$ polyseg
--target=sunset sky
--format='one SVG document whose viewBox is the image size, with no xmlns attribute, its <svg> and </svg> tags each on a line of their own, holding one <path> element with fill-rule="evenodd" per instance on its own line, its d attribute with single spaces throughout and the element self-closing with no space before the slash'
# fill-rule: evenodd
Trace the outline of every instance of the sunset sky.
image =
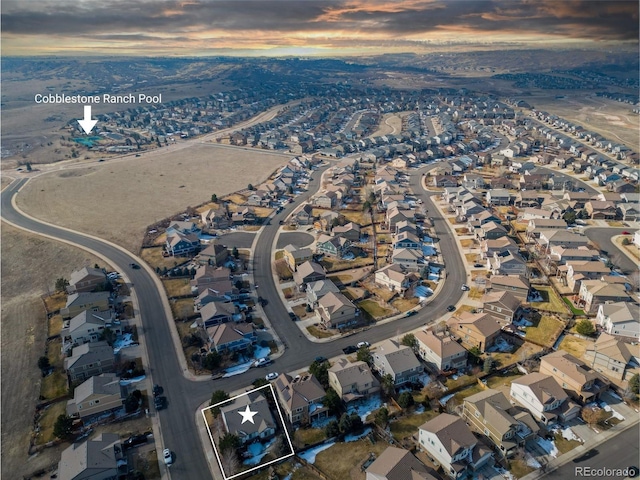
<svg viewBox="0 0 640 480">
<path fill-rule="evenodd" d="M 638 1 L 544 0 L 410 0 L 388 1 L 366 0 L 245 0 L 218 1 L 214 0 L 1 0 L 2 55 L 188 55 L 289 55 L 308 56 L 365 55 L 402 52 L 424 53 L 447 44 L 473 44 L 514 47 L 558 45 L 570 48 L 574 46 L 638 47 Z"/>
</svg>

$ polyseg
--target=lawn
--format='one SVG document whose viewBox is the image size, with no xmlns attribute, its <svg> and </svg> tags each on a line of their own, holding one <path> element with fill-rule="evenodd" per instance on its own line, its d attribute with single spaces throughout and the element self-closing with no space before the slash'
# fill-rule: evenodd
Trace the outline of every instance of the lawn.
<svg viewBox="0 0 640 480">
<path fill-rule="evenodd" d="M 514 478 L 521 478 L 534 471 L 535 469 L 527 465 L 525 461 L 521 460 L 513 460 L 509 462 L 509 470 Z"/>
<path fill-rule="evenodd" d="M 284 259 L 276 260 L 275 265 L 277 274 L 280 280 L 284 281 L 289 280 L 293 278 L 293 274 L 289 267 L 286 263 Z"/>
<path fill-rule="evenodd" d="M 319 453 L 316 458 L 315 466 L 331 479 L 341 480 L 352 478 L 364 478 L 359 466 L 373 453 L 378 457 L 388 446 L 387 442 L 378 441 L 373 445 L 368 439 L 364 439 L 353 442 L 345 443 L 338 443 L 330 448 Z"/>
<path fill-rule="evenodd" d="M 141 478 L 150 479 L 157 479 L 161 478 L 160 469 L 156 451 L 155 449 L 142 454 L 133 455 L 133 470 L 142 473 L 143 477 Z"/>
<path fill-rule="evenodd" d="M 411 413 L 391 422 L 390 425 L 390 429 L 395 439 L 399 441 L 406 437 L 417 433 L 420 426 L 438 414 L 435 410 L 426 410 L 425 412 L 418 414 L 411 414 Z"/>
<path fill-rule="evenodd" d="M 324 330 L 312 325 L 313 326 L 308 326 L 307 329 L 309 333 L 317 338 L 323 339 L 324 338 L 330 338 L 336 335 L 338 333 L 333 333 L 329 331 Z"/>
<path fill-rule="evenodd" d="M 49 320 L 49 325 L 48 336 L 52 336 L 60 334 L 63 327 L 63 321 L 62 316 L 58 314 L 53 316 Z"/>
<path fill-rule="evenodd" d="M 475 311 L 478 307 L 473 306 L 469 305 L 462 305 L 455 311 L 455 315 L 458 315 L 464 312 L 471 312 Z"/>
<path fill-rule="evenodd" d="M 468 248 L 472 247 L 475 243 L 474 239 L 464 239 L 460 240 L 460 243 L 463 248 Z"/>
<path fill-rule="evenodd" d="M 572 303 L 567 297 L 563 297 L 563 302 L 567 305 L 574 315 L 583 316 L 586 314 L 583 310 L 575 308 Z"/>
<path fill-rule="evenodd" d="M 448 217 L 447 219 L 450 224 L 454 225 L 458 223 L 455 217 Z"/>
<path fill-rule="evenodd" d="M 514 363 L 522 361 L 523 357 L 526 358 L 542 350 L 542 347 L 534 344 L 526 342 L 516 350 L 512 352 L 500 352 L 492 353 L 492 357 L 498 364 L 499 368 L 514 364 Z"/>
<path fill-rule="evenodd" d="M 298 448 L 304 448 L 305 445 L 311 445 L 323 441 L 326 437 L 324 429 L 320 428 L 307 428 L 305 429 L 301 428 L 296 430 L 294 434 L 294 445 Z"/>
<path fill-rule="evenodd" d="M 279 260 L 283 258 L 284 256 L 284 251 L 282 250 L 277 250 L 275 254 L 275 260 Z"/>
<path fill-rule="evenodd" d="M 143 260 L 148 263 L 151 268 L 155 270 L 158 266 L 161 270 L 165 268 L 169 269 L 187 262 L 189 258 L 181 257 L 163 256 L 163 247 L 151 247 L 141 249 L 140 255 Z"/>
<path fill-rule="evenodd" d="M 339 213 L 345 217 L 349 222 L 353 222 L 358 224 L 362 226 L 369 225 L 371 224 L 371 219 L 370 215 L 365 213 L 361 211 L 347 210 L 340 210 Z"/>
<path fill-rule="evenodd" d="M 577 358 L 582 358 L 587 348 L 588 347 L 593 345 L 595 343 L 572 335 L 566 335 L 562 340 L 559 346 L 559 348 L 576 357 Z"/>
<path fill-rule="evenodd" d="M 57 292 L 49 296 L 45 296 L 44 299 L 45 307 L 48 313 L 52 313 L 57 311 L 66 306 L 67 293 L 62 292 Z"/>
<path fill-rule="evenodd" d="M 232 194 L 224 197 L 223 196 L 223 200 L 231 202 L 237 205 L 242 205 L 246 203 L 247 199 L 247 198 L 242 195 L 235 193 Z"/>
<path fill-rule="evenodd" d="M 482 289 L 475 287 L 471 287 L 468 293 L 468 297 L 471 299 L 480 299 L 483 297 L 484 293 L 484 289 Z"/>
<path fill-rule="evenodd" d="M 443 384 L 450 390 L 466 385 L 471 385 L 477 383 L 477 377 L 473 375 L 460 375 L 455 380 L 451 377 L 447 378 L 446 382 Z"/>
<path fill-rule="evenodd" d="M 480 392 L 484 390 L 484 388 L 480 386 L 476 381 L 475 383 L 468 387 L 455 393 L 453 398 L 455 399 L 457 404 L 462 404 L 464 399 L 470 396 Z"/>
<path fill-rule="evenodd" d="M 466 260 L 470 263 L 475 263 L 478 258 L 478 254 L 476 253 L 466 253 L 465 256 Z"/>
<path fill-rule="evenodd" d="M 539 343 L 548 347 L 552 347 L 566 325 L 552 316 L 543 315 L 536 326 L 526 327 L 526 334 L 525 338 Z"/>
<path fill-rule="evenodd" d="M 383 307 L 373 300 L 368 299 L 359 303 L 357 306 L 369 314 L 373 318 L 379 318 L 384 317 L 392 313 L 392 311 Z"/>
<path fill-rule="evenodd" d="M 163 279 L 162 282 L 169 298 L 188 295 L 192 294 L 190 283 L 190 280 L 186 278 L 178 278 L 176 279 Z"/>
<path fill-rule="evenodd" d="M 561 432 L 557 432 L 559 433 L 555 433 L 555 440 L 554 440 L 556 447 L 561 455 L 566 453 L 579 446 L 583 443 L 575 440 L 568 440 L 563 437 Z"/>
<path fill-rule="evenodd" d="M 508 372 L 505 374 L 496 375 L 491 377 L 487 379 L 487 387 L 494 389 L 498 389 L 505 386 L 510 387 L 512 381 L 516 380 L 523 375 L 514 369 L 515 373 Z"/>
<path fill-rule="evenodd" d="M 335 258 L 327 257 L 325 256 L 321 262 L 320 262 L 323 266 L 327 272 L 332 272 L 361 267 L 371 265 L 373 264 L 373 259 L 369 257 L 358 257 L 352 260 L 343 260 Z"/>
<path fill-rule="evenodd" d="M 543 302 L 531 302 L 532 307 L 539 309 L 561 313 L 567 313 L 567 307 L 561 299 L 550 286 L 535 285 L 535 289 L 540 293 L 543 299 Z"/>
<path fill-rule="evenodd" d="M 187 319 L 190 317 L 195 315 L 194 306 L 194 302 L 192 298 L 188 298 L 184 299 L 170 300 L 171 308 L 172 312 L 175 319 Z"/>
<path fill-rule="evenodd" d="M 401 312 L 405 312 L 417 306 L 419 302 L 419 298 L 397 298 L 391 302 L 391 305 L 399 311 Z"/>
<path fill-rule="evenodd" d="M 53 427 L 59 415 L 66 414 L 66 401 L 61 401 L 51 405 L 44 410 L 38 422 L 40 430 L 36 438 L 36 444 L 41 445 L 54 440 L 56 438 L 53 434 Z"/>
<path fill-rule="evenodd" d="M 57 398 L 68 393 L 68 388 L 67 377 L 64 371 L 64 362 L 61 351 L 62 341 L 59 337 L 49 343 L 47 347 L 47 356 L 51 366 L 55 368 L 53 373 L 42 379 L 40 395 L 49 400 Z"/>
</svg>

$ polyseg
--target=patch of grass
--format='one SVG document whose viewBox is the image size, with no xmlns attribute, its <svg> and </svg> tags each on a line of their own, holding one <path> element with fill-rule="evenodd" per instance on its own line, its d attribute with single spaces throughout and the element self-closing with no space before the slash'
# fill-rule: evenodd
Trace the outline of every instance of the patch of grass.
<svg viewBox="0 0 640 480">
<path fill-rule="evenodd" d="M 487 379 L 487 387 L 494 389 L 498 389 L 499 387 L 506 386 L 510 387 L 512 381 L 516 380 L 523 375 L 516 370 L 515 369 L 515 373 L 510 373 L 502 374 L 493 376 Z"/>
<path fill-rule="evenodd" d="M 418 298 L 412 297 L 414 298 L 398 298 L 392 301 L 391 305 L 399 311 L 401 312 L 405 312 L 417 306 L 419 302 Z"/>
<path fill-rule="evenodd" d="M 186 319 L 195 315 L 194 303 L 192 298 L 173 300 L 170 302 L 173 315 L 175 319 Z"/>
<path fill-rule="evenodd" d="M 574 440 L 568 440 L 563 437 L 561 432 L 557 432 L 559 433 L 555 433 L 555 440 L 554 440 L 556 447 L 561 455 L 566 453 L 570 451 L 578 446 L 582 445 L 582 443 L 578 441 Z"/>
<path fill-rule="evenodd" d="M 370 215 L 365 213 L 361 211 L 347 210 L 342 210 L 338 212 L 345 217 L 349 222 L 353 222 L 358 224 L 362 226 L 371 224 L 371 219 Z"/>
<path fill-rule="evenodd" d="M 352 472 L 356 472 L 361 475 L 360 464 L 368 458 L 371 453 L 379 456 L 388 446 L 387 442 L 377 441 L 374 445 L 367 439 L 352 442 L 346 443 L 337 443 L 330 448 L 319 453 L 316 458 L 315 466 L 331 479 L 347 479 L 352 478 Z"/>
<path fill-rule="evenodd" d="M 565 326 L 564 323 L 551 316 L 543 315 L 536 326 L 526 327 L 526 334 L 525 339 L 531 340 L 543 345 L 550 347 L 552 347 Z"/>
<path fill-rule="evenodd" d="M 522 356 L 524 355 L 528 357 L 542 350 L 542 347 L 531 343 L 525 342 L 524 344 L 512 352 L 500 352 L 492 353 L 492 357 L 497 363 L 501 367 L 513 364 L 522 360 Z"/>
<path fill-rule="evenodd" d="M 160 468 L 157 456 L 157 452 L 155 449 L 142 454 L 133 455 L 133 471 L 142 473 L 144 479 L 157 479 L 161 478 Z"/>
<path fill-rule="evenodd" d="M 475 383 L 471 385 L 467 388 L 465 388 L 455 393 L 453 398 L 455 399 L 457 403 L 461 404 L 465 398 L 480 392 L 484 390 L 484 388 L 480 386 L 476 381 Z"/>
<path fill-rule="evenodd" d="M 550 286 L 535 285 L 535 289 L 539 292 L 543 299 L 543 302 L 532 302 L 531 306 L 535 308 L 550 311 L 561 313 L 567 313 L 567 308 L 565 304 Z"/>
<path fill-rule="evenodd" d="M 521 460 L 512 460 L 509 464 L 509 470 L 515 478 L 521 478 L 534 471 L 535 468 L 528 466 L 525 461 Z"/>
<path fill-rule="evenodd" d="M 260 225 L 245 225 L 243 228 L 244 231 L 253 232 L 260 230 L 263 227 Z"/>
<path fill-rule="evenodd" d="M 392 311 L 383 307 L 373 300 L 369 299 L 360 302 L 357 306 L 369 314 L 373 318 L 378 318 L 383 317 L 389 315 Z"/>
<path fill-rule="evenodd" d="M 450 224 L 454 225 L 458 223 L 455 217 L 448 217 L 447 219 Z"/>
<path fill-rule="evenodd" d="M 44 299 L 45 306 L 47 313 L 52 313 L 57 311 L 66 306 L 67 294 L 63 292 L 57 292 L 49 296 L 45 296 Z"/>
<path fill-rule="evenodd" d="M 309 445 L 317 443 L 325 439 L 326 437 L 324 429 L 320 428 L 307 428 L 305 429 L 301 428 L 296 430 L 294 436 L 294 442 L 297 447 L 302 448 L 306 445 Z"/>
<path fill-rule="evenodd" d="M 484 289 L 482 289 L 475 287 L 471 287 L 468 293 L 468 297 L 471 299 L 480 299 L 483 297 L 484 293 Z"/>
<path fill-rule="evenodd" d="M 228 195 L 224 197 L 223 196 L 223 200 L 231 202 L 237 205 L 242 205 L 246 203 L 247 199 L 247 198 L 242 195 L 235 193 L 234 194 Z M 233 209 L 233 205 L 230 205 L 230 209 Z"/>
<path fill-rule="evenodd" d="M 461 375 L 455 380 L 450 376 L 444 383 L 448 390 L 450 390 L 466 385 L 470 385 L 477 384 L 477 377 L 473 375 Z"/>
<path fill-rule="evenodd" d="M 336 279 L 340 282 L 345 285 L 350 283 L 354 280 L 352 275 L 344 274 L 339 274 L 331 277 L 332 279 Z"/>
<path fill-rule="evenodd" d="M 163 279 L 162 282 L 169 298 L 187 295 L 191 295 L 192 293 L 189 279 L 183 278 L 178 278 L 176 279 Z"/>
<path fill-rule="evenodd" d="M 64 371 L 64 359 L 61 352 L 62 340 L 58 338 L 48 343 L 47 348 L 47 356 L 51 365 L 54 369 L 53 373 L 42 379 L 40 395 L 49 400 L 59 397 L 68 393 L 68 388 L 67 377 Z"/>
<path fill-rule="evenodd" d="M 308 326 L 307 329 L 311 335 L 316 336 L 314 337 L 322 339 L 325 338 L 330 338 L 336 335 L 336 334 L 329 331 L 324 330 L 312 325 L 313 326 Z"/>
<path fill-rule="evenodd" d="M 593 342 L 571 335 L 565 335 L 560 344 L 559 348 L 574 356 L 579 359 L 583 356 L 586 351 L 587 347 L 592 346 Z"/>
<path fill-rule="evenodd" d="M 368 257 L 358 257 L 353 260 L 344 260 L 325 256 L 321 262 L 320 262 L 323 266 L 327 272 L 334 272 L 353 268 L 357 268 L 374 264 L 373 263 L 373 259 Z"/>
<path fill-rule="evenodd" d="M 154 270 L 158 267 L 162 270 L 166 267 L 166 268 L 170 269 L 187 262 L 189 258 L 183 257 L 176 257 L 168 256 L 166 257 L 162 255 L 163 251 L 163 247 L 151 247 L 142 249 L 140 255 L 143 260 L 148 263 L 150 267 Z"/>
<path fill-rule="evenodd" d="M 46 408 L 39 420 L 40 431 L 37 435 L 35 444 L 40 445 L 45 444 L 56 439 L 56 438 L 53 434 L 53 427 L 59 415 L 66 414 L 66 401 L 62 401 L 53 404 Z"/>
<path fill-rule="evenodd" d="M 282 250 L 277 250 L 275 254 L 275 260 L 279 260 L 283 258 L 284 256 L 284 251 Z"/>
<path fill-rule="evenodd" d="M 285 298 L 288 299 L 292 297 L 294 289 L 292 287 L 288 287 L 283 289 L 283 293 Z"/>
<path fill-rule="evenodd" d="M 462 305 L 455 311 L 455 315 L 458 315 L 464 312 L 472 312 L 479 308 L 471 305 Z"/>
<path fill-rule="evenodd" d="M 466 260 L 470 263 L 472 264 L 475 263 L 478 258 L 478 254 L 476 253 L 466 253 L 465 256 Z"/>
<path fill-rule="evenodd" d="M 289 267 L 283 259 L 275 261 L 276 272 L 280 280 L 284 281 L 289 280 L 293 278 L 293 274 Z"/>
<path fill-rule="evenodd" d="M 566 305 L 567 305 L 574 315 L 582 316 L 586 315 L 584 311 L 573 306 L 573 305 L 569 298 L 565 297 L 561 297 Z"/>
<path fill-rule="evenodd" d="M 463 248 L 469 248 L 475 244 L 475 240 L 473 239 L 464 239 L 460 240 L 460 243 Z"/>
<path fill-rule="evenodd" d="M 48 322 L 49 325 L 48 330 L 48 336 L 52 336 L 60 334 L 63 327 L 63 321 L 62 316 L 58 314 L 51 317 Z"/>
<path fill-rule="evenodd" d="M 431 419 L 438 415 L 438 412 L 431 410 L 426 410 L 425 412 L 418 414 L 408 414 L 396 420 L 393 420 L 390 424 L 390 429 L 393 436 L 398 441 L 406 437 L 417 433 L 420 426 Z"/>
</svg>

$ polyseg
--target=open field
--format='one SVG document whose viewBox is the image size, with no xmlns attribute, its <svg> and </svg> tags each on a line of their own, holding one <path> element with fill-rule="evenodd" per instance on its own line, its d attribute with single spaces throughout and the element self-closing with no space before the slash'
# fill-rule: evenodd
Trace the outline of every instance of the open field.
<svg viewBox="0 0 640 480">
<path fill-rule="evenodd" d="M 85 265 L 101 264 L 100 260 L 76 248 L 28 234 L 3 223 L 1 234 L 3 253 L 1 260 L 2 272 L 2 310 L 1 323 L 2 327 L 1 352 L 2 377 L 21 379 L 2 389 L 2 449 L 3 453 L 2 477 L 19 478 L 39 468 L 43 468 L 58 460 L 60 449 L 56 448 L 46 450 L 27 462 L 27 454 L 33 417 L 40 392 L 41 375 L 37 367 L 37 359 L 43 355 L 47 333 L 47 323 L 43 303 L 39 296 L 52 289 L 56 278 L 69 276 L 70 272 Z"/>
<path fill-rule="evenodd" d="M 535 108 L 555 114 L 567 120 L 574 121 L 583 126 L 588 130 L 592 130 L 615 142 L 619 141 L 624 143 L 631 148 L 637 148 L 638 142 L 639 117 L 631 113 L 631 105 L 603 98 L 581 94 L 572 95 L 565 92 L 561 95 L 565 98 L 557 98 L 553 95 L 535 93 L 527 99 Z"/>
<path fill-rule="evenodd" d="M 162 282 L 169 298 L 179 296 L 191 295 L 190 279 L 186 278 L 175 278 L 171 279 L 162 279 Z"/>
<path fill-rule="evenodd" d="M 389 114 L 384 114 L 377 129 L 370 137 L 374 137 L 379 136 L 390 134 L 396 134 L 400 133 L 402 126 L 402 119 L 400 115 L 395 113 L 387 113 Z"/>
<path fill-rule="evenodd" d="M 291 156 L 210 144 L 196 144 L 175 152 L 169 148 L 155 155 L 144 155 L 140 158 L 111 161 L 88 167 L 59 171 L 31 179 L 17 198 L 18 205 L 33 216 L 59 225 L 95 235 L 114 242 L 137 254 L 146 226 L 183 210 L 188 206 L 195 206 L 209 200 L 214 193 L 220 196 L 245 188 L 248 183 L 258 184 L 265 179 L 280 165 L 286 162 Z M 96 196 L 96 191 L 103 192 L 107 195 Z"/>
</svg>

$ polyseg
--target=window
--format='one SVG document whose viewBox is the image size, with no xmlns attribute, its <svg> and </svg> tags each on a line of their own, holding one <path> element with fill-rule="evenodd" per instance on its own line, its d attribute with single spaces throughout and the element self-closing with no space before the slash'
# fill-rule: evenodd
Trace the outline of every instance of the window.
<svg viewBox="0 0 640 480">
<path fill-rule="evenodd" d="M 480 417 L 480 412 L 478 411 L 475 412 L 475 417 L 478 418 Z"/>
<path fill-rule="evenodd" d="M 490 434 L 489 430 L 486 428 L 484 430 L 484 434 L 487 436 L 491 435 Z"/>
</svg>

